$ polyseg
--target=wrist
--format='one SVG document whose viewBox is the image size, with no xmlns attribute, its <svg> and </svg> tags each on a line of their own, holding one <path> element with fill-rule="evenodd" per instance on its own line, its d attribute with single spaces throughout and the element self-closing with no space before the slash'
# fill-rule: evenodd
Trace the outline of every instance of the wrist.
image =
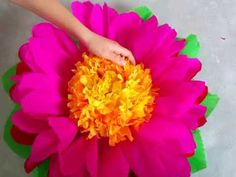
<svg viewBox="0 0 236 177">
<path fill-rule="evenodd" d="M 94 35 L 94 33 L 86 27 L 82 28 L 82 29 L 80 28 L 76 31 L 75 36 L 79 41 L 81 43 L 86 46 L 88 45 L 88 44 L 91 40 Z"/>
</svg>

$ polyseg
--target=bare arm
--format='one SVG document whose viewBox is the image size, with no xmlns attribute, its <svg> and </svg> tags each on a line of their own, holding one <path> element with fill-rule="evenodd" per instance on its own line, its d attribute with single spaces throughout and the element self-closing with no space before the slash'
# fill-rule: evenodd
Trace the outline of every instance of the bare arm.
<svg viewBox="0 0 236 177">
<path fill-rule="evenodd" d="M 74 36 L 87 47 L 90 52 L 98 56 L 109 59 L 118 64 L 123 65 L 124 61 L 124 57 L 129 58 L 134 65 L 135 63 L 134 57 L 131 52 L 121 46 L 116 42 L 103 37 L 96 34 L 91 31 L 86 27 L 77 19 L 57 0 L 10 0 L 14 3 L 24 8 L 29 10 L 59 27 L 63 29 Z"/>
</svg>

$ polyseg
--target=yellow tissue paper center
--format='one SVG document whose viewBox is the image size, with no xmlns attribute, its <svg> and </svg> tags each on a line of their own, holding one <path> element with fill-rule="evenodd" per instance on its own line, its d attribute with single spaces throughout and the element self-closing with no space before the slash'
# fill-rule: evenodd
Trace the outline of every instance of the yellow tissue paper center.
<svg viewBox="0 0 236 177">
<path fill-rule="evenodd" d="M 153 88 L 149 69 L 144 69 L 143 64 L 133 65 L 127 60 L 125 66 L 120 66 L 105 59 L 94 56 L 89 56 L 83 53 L 83 61 L 76 62 L 76 67 L 73 71 L 74 75 L 68 83 L 68 107 L 70 111 L 70 116 L 76 123 L 82 133 L 86 133 L 88 139 L 92 139 L 93 137 L 102 138 L 108 138 L 109 142 L 109 145 L 113 146 L 122 141 L 128 139 L 133 142 L 132 130 L 137 130 L 144 122 L 149 121 L 154 107 L 154 100 L 158 90 Z"/>
</svg>

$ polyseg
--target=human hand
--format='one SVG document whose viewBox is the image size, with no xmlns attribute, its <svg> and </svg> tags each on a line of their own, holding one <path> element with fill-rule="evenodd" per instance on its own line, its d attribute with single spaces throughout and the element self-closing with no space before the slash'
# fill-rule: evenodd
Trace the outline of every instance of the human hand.
<svg viewBox="0 0 236 177">
<path fill-rule="evenodd" d="M 91 53 L 98 56 L 112 61 L 120 65 L 124 65 L 125 61 L 125 58 L 128 58 L 132 64 L 135 64 L 135 60 L 131 52 L 127 49 L 123 47 L 116 42 L 103 37 L 92 32 L 73 16 L 59 1 L 51 0 L 40 0 L 36 1 L 28 0 L 10 0 L 13 2 L 37 14 L 42 17 L 71 34 L 75 36 L 78 40 L 84 44 Z M 53 11 L 50 9 L 54 9 Z"/>
<path fill-rule="evenodd" d="M 131 52 L 127 49 L 123 47 L 118 43 L 116 42 L 96 34 L 92 32 L 90 32 L 90 34 L 86 41 L 85 40 L 84 44 L 91 53 L 100 57 L 107 59 L 116 63 L 123 66 L 125 63 L 125 58 L 127 58 L 132 62 L 130 63 L 135 64 L 135 60 Z"/>
</svg>

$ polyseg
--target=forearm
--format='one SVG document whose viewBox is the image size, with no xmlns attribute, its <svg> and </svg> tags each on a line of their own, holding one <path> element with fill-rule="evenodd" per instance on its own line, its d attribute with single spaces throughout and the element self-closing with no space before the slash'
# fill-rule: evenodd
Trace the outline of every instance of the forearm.
<svg viewBox="0 0 236 177">
<path fill-rule="evenodd" d="M 83 43 L 86 43 L 87 39 L 88 41 L 92 32 L 78 21 L 58 0 L 10 0 L 14 3 L 20 6 L 29 10 L 45 19 L 59 27 L 63 29 L 69 33 L 73 35 Z"/>
<path fill-rule="evenodd" d="M 57 0 L 9 0 L 14 3 L 27 9 L 38 15 L 75 36 L 79 41 L 81 43 L 87 48 L 89 52 L 93 54 L 110 60 L 118 64 L 123 65 L 125 62 L 124 58 L 126 57 L 130 59 L 133 64 L 135 64 L 135 60 L 131 52 L 125 48 L 121 46 L 116 42 L 103 37 L 103 36 L 98 35 L 91 31 L 86 27 L 77 19 Z"/>
</svg>

